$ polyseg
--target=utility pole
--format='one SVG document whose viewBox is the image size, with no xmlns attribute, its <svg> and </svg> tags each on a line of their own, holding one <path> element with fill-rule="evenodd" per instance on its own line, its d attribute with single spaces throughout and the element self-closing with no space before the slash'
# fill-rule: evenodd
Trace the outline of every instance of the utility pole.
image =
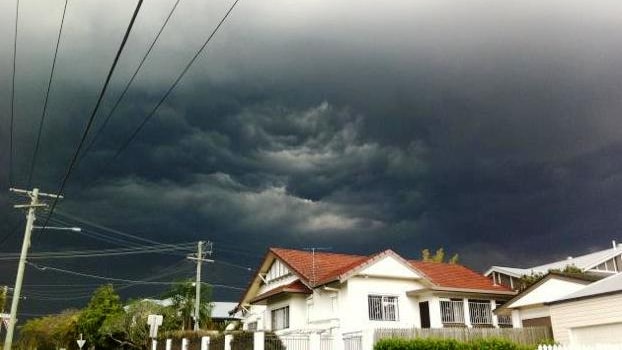
<svg viewBox="0 0 622 350">
<path fill-rule="evenodd" d="M 17 274 L 11 304 L 10 317 L 3 349 L 6 350 L 11 350 L 13 337 L 16 321 L 17 311 L 20 297 L 27 254 L 30 246 L 31 235 L 34 223 L 36 219 L 36 209 L 48 206 L 43 203 L 39 203 L 39 197 L 60 198 L 64 197 L 51 194 L 40 193 L 38 188 L 34 188 L 32 191 L 10 188 L 10 191 L 20 194 L 28 196 L 31 200 L 30 204 L 14 205 L 14 208 L 28 208 L 26 225 Z"/>
<path fill-rule="evenodd" d="M 195 332 L 199 330 L 200 310 L 201 279 L 201 267 L 203 262 L 209 262 L 211 263 L 215 261 L 210 259 L 205 259 L 206 254 L 212 255 L 212 243 L 208 241 L 208 249 L 205 253 L 203 250 L 203 246 L 205 242 L 199 240 L 197 247 L 197 253 L 196 257 L 190 256 L 187 259 L 196 261 L 197 265 L 196 271 L 195 292 L 194 328 Z"/>
</svg>

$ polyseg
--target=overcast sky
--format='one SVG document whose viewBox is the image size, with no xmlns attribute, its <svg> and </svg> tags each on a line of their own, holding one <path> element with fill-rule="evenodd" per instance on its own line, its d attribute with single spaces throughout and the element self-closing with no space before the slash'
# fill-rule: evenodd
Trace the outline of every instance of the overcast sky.
<svg viewBox="0 0 622 350">
<path fill-rule="evenodd" d="M 126 151 L 113 161 L 111 156 L 152 108 L 230 6 L 232 0 L 183 0 L 102 136 L 72 174 L 59 211 L 148 239 L 166 242 L 214 241 L 214 263 L 203 278 L 215 283 L 244 288 L 251 273 L 224 263 L 255 267 L 268 247 L 330 247 L 333 252 L 370 254 L 390 247 L 405 257 L 419 258 L 421 249 L 442 247 L 461 256 L 461 262 L 480 271 L 493 264 L 525 266 L 609 247 L 611 239 L 622 239 L 622 159 L 622 48 L 620 41 L 622 2 L 547 1 L 351 0 L 333 1 L 241 0 L 225 25 L 171 95 Z M 33 183 L 43 191 L 55 192 L 83 131 L 136 3 L 125 0 L 70 0 Z M 23 1 L 20 10 L 15 81 L 14 186 L 26 186 L 64 0 Z M 10 106 L 15 0 L 0 2 L 0 157 L 2 190 L 0 194 L 0 239 L 10 233 L 23 215 L 10 207 L 21 199 L 7 193 Z M 95 123 L 100 125 L 170 11 L 174 0 L 145 1 Z M 181 256 L 149 255 L 137 257 L 44 261 L 39 263 L 118 278 L 145 279 L 182 260 Z M 110 248 L 118 246 L 73 233 L 50 231 L 33 237 L 32 251 Z M 35 300 L 56 297 L 53 291 L 25 288 L 34 297 L 22 304 L 25 312 L 55 311 L 87 300 Z M 27 283 L 100 283 L 92 280 L 28 268 Z M 0 262 L 1 283 L 14 284 L 15 262 Z M 21 243 L 21 231 L 3 241 L 0 251 L 17 253 Z M 123 289 L 124 296 L 159 294 L 162 287 Z M 215 293 L 220 300 L 237 300 L 238 291 L 216 288 Z M 167 278 L 192 277 L 192 263 L 182 264 L 180 272 Z"/>
</svg>

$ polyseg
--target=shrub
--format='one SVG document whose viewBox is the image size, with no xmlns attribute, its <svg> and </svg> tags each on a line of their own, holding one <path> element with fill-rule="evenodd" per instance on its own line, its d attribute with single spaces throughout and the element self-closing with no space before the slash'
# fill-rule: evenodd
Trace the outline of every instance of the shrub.
<svg viewBox="0 0 622 350">
<path fill-rule="evenodd" d="M 466 342 L 462 342 L 451 339 L 413 339 L 392 338 L 379 340 L 374 347 L 375 350 L 533 350 L 533 347 L 521 345 L 502 339 L 489 338 L 487 339 L 480 339 Z"/>
</svg>

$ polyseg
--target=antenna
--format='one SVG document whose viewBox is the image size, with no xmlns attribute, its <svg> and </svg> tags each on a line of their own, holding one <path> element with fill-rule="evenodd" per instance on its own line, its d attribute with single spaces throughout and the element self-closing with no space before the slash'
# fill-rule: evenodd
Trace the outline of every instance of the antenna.
<svg viewBox="0 0 622 350">
<path fill-rule="evenodd" d="M 315 286 L 316 282 L 315 254 L 316 250 L 319 251 L 325 251 L 332 250 L 332 247 L 307 247 L 309 248 L 304 248 L 302 249 L 309 251 L 309 249 L 312 253 L 312 278 L 311 282 L 312 286 Z"/>
</svg>

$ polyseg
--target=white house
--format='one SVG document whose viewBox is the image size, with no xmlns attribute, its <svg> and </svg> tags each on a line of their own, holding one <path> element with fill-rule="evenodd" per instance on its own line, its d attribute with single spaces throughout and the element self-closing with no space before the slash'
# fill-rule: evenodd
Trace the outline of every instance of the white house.
<svg viewBox="0 0 622 350">
<path fill-rule="evenodd" d="M 512 316 L 514 327 L 524 327 L 547 326 L 551 328 L 550 307 L 547 303 L 554 301 L 583 288 L 587 285 L 603 277 L 585 274 L 577 274 L 553 272 L 549 272 L 535 283 L 518 294 L 493 312 L 498 315 L 503 315 Z"/>
<path fill-rule="evenodd" d="M 525 275 L 540 274 L 545 274 L 551 270 L 563 270 L 568 266 L 572 266 L 577 268 L 584 272 L 587 272 L 605 277 L 622 271 L 622 245 L 612 241 L 612 247 L 608 249 L 598 251 L 576 257 L 569 257 L 565 259 L 541 265 L 525 268 L 501 266 L 492 266 L 486 271 L 484 275 L 492 279 L 494 283 L 502 284 L 516 291 L 525 287 L 521 285 L 520 278 Z"/>
<path fill-rule="evenodd" d="M 276 248 L 270 248 L 250 283 L 236 309 L 243 314 L 244 329 L 272 330 L 280 334 L 307 332 L 329 333 L 336 335 L 352 331 L 388 327 L 392 328 L 489 327 L 511 326 L 511 317 L 497 317 L 492 312 L 497 306 L 511 298 L 515 293 L 506 287 L 494 284 L 491 280 L 459 264 L 435 263 L 407 260 L 390 250 L 367 256 L 302 251 Z"/>
<path fill-rule="evenodd" d="M 616 274 L 586 286 L 557 300 L 550 303 L 551 321 L 555 340 L 561 344 L 575 346 L 575 345 L 622 344 L 622 274 Z"/>
</svg>

